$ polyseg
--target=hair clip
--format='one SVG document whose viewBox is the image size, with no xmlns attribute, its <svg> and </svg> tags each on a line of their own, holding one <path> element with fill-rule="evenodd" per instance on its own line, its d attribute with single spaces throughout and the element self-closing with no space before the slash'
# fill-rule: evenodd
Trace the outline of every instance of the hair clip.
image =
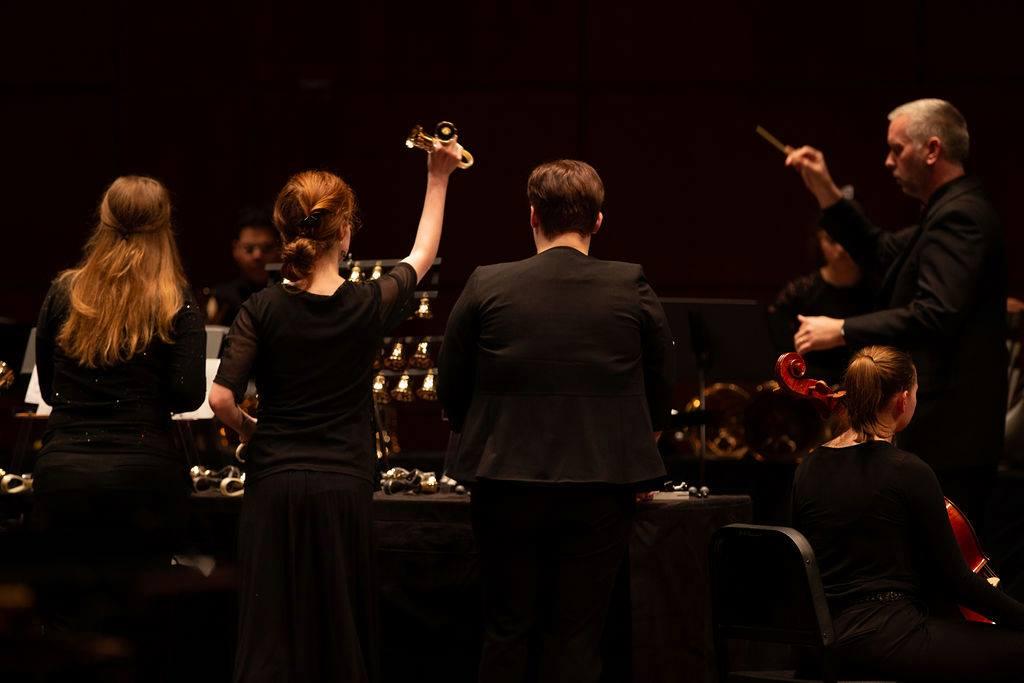
<svg viewBox="0 0 1024 683">
<path fill-rule="evenodd" d="M 315 210 L 300 221 L 299 226 L 305 228 L 314 228 L 319 227 L 321 221 L 322 211 L 318 210 Z"/>
</svg>

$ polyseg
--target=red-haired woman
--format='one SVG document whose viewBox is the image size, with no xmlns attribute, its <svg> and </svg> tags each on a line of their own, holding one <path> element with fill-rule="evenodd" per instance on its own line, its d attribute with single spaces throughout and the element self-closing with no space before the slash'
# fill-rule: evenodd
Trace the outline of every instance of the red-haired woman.
<svg viewBox="0 0 1024 683">
<path fill-rule="evenodd" d="M 241 604 L 235 679 L 241 681 L 364 681 L 377 679 L 375 595 L 372 571 L 371 516 L 373 465 L 370 387 L 373 361 L 384 333 L 401 319 L 419 281 L 432 265 L 439 245 L 448 178 L 460 160 L 458 143 L 436 148 L 429 156 L 426 196 L 414 246 L 406 259 L 383 277 L 365 282 L 347 283 L 339 274 L 339 263 L 348 251 L 355 219 L 355 197 L 350 187 L 336 175 L 318 170 L 293 175 L 277 197 L 273 217 L 283 241 L 283 272 L 291 283 L 266 288 L 245 302 L 230 331 L 209 402 L 218 416 L 247 442 L 247 485 L 240 524 Z M 238 407 L 249 377 L 255 378 L 261 402 L 259 426 Z"/>
<path fill-rule="evenodd" d="M 1024 605 L 1001 593 L 967 568 L 952 533 L 939 483 L 932 469 L 918 457 L 893 446 L 894 437 L 910 423 L 916 409 L 917 373 L 909 355 L 893 348 L 866 347 L 854 355 L 843 379 L 851 428 L 806 458 L 796 472 L 793 491 L 794 526 L 807 536 L 816 554 L 835 629 L 835 652 L 845 675 L 933 681 L 1020 681 L 1024 655 Z M 997 620 L 998 626 L 965 622 L 957 613 L 949 619 L 934 613 L 925 605 L 936 598 L 965 606 Z"/>
<path fill-rule="evenodd" d="M 127 176 L 116 179 L 101 197 L 98 223 L 87 244 L 81 265 L 60 275 L 51 286 L 39 316 L 36 341 L 37 362 L 42 396 L 53 408 L 34 473 L 35 487 L 33 522 L 51 552 L 74 553 L 93 559 L 155 554 L 168 561 L 172 533 L 179 525 L 189 489 L 185 464 L 171 440 L 171 413 L 192 410 L 202 403 L 205 389 L 205 336 L 203 318 L 187 286 L 171 226 L 171 203 L 164 185 L 149 177 Z"/>
</svg>

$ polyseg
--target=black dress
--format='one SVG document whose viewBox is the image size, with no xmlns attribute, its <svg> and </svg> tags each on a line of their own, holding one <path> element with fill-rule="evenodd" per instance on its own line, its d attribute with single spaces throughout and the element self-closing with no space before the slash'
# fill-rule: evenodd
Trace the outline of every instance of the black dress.
<svg viewBox="0 0 1024 683">
<path fill-rule="evenodd" d="M 876 675 L 906 680 L 951 681 L 1020 680 L 1024 651 L 1024 617 L 1024 606 L 997 590 L 967 568 L 954 538 L 934 471 L 919 458 L 880 440 L 843 448 L 820 447 L 803 461 L 796 473 L 793 492 L 794 526 L 809 539 L 817 558 L 836 633 L 835 650 L 847 675 Z M 937 609 L 937 595 L 997 620 L 998 626 L 965 622 L 954 609 Z"/>
<path fill-rule="evenodd" d="M 241 681 L 365 681 L 377 679 L 376 617 L 371 535 L 372 484 L 375 458 L 372 440 L 372 364 L 383 334 L 406 315 L 417 279 L 413 267 L 403 263 L 376 281 L 343 284 L 332 296 L 320 296 L 282 285 L 270 286 L 245 301 L 226 339 L 223 357 L 215 382 L 232 390 L 239 402 L 250 376 L 254 377 L 260 398 L 259 424 L 247 450 L 247 483 L 240 524 L 241 604 L 235 679 Z"/>
<path fill-rule="evenodd" d="M 168 551 L 183 520 L 183 509 L 189 489 L 185 461 L 173 444 L 171 413 L 191 411 L 202 403 L 205 393 L 205 333 L 202 315 L 190 292 L 185 292 L 185 303 L 173 321 L 173 344 L 154 340 L 146 350 L 114 366 L 91 368 L 79 364 L 59 347 L 55 340 L 69 313 L 68 281 L 60 279 L 53 284 L 43 304 L 37 327 L 36 352 L 41 394 L 52 407 L 42 449 L 34 469 L 33 527 L 48 537 L 43 546 L 63 554 L 78 553 L 94 558 Z"/>
</svg>

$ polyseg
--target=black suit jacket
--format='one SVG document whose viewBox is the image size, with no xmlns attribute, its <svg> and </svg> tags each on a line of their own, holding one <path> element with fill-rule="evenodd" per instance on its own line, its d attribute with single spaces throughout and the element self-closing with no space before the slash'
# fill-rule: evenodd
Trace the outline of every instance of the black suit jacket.
<svg viewBox="0 0 1024 683">
<path fill-rule="evenodd" d="M 844 330 L 847 343 L 854 348 L 877 344 L 900 347 L 912 353 L 919 375 L 918 412 L 908 428 L 899 438 L 900 447 L 912 451 L 939 470 L 995 463 L 1001 454 L 1007 395 L 1007 355 L 1005 343 L 1005 307 L 1007 274 L 1003 228 L 978 179 L 963 176 L 937 189 L 924 209 L 920 224 L 891 234 L 871 224 L 855 204 L 844 200 L 824 211 L 822 225 L 863 266 L 884 272 L 876 312 L 846 319 Z"/>
<path fill-rule="evenodd" d="M 471 482 L 478 478 L 535 482 L 632 484 L 660 478 L 666 473 L 651 432 L 665 428 L 669 416 L 673 373 L 672 341 L 663 310 L 639 265 L 598 260 L 569 247 L 555 247 L 523 261 L 480 267 L 472 274 L 449 319 L 438 365 L 438 394 L 454 430 L 462 433 L 449 452 L 445 471 L 457 480 Z"/>
</svg>

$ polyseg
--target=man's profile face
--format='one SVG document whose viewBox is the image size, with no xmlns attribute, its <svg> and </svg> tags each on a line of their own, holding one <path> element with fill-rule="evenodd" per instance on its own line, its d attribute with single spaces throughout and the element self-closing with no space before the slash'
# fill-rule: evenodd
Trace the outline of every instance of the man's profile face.
<svg viewBox="0 0 1024 683">
<path fill-rule="evenodd" d="M 929 167 L 926 161 L 927 149 L 911 139 L 907 132 L 908 116 L 899 116 L 890 123 L 887 138 L 889 150 L 885 162 L 886 168 L 890 169 L 897 182 L 905 193 L 922 201 L 928 200 L 925 194 L 929 172 Z"/>
<path fill-rule="evenodd" d="M 244 227 L 240 231 L 238 239 L 233 244 L 233 256 L 245 278 L 254 282 L 264 282 L 267 277 L 265 268 L 267 264 L 279 261 L 279 248 L 274 232 L 267 228 L 261 227 Z"/>
</svg>

